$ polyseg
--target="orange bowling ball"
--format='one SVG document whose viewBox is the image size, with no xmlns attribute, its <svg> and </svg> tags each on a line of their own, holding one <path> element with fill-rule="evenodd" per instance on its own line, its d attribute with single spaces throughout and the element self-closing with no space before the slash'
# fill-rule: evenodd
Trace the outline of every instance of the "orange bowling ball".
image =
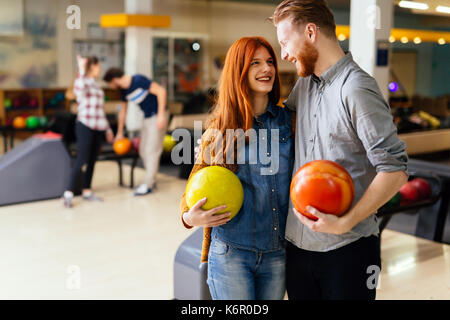
<svg viewBox="0 0 450 320">
<path fill-rule="evenodd" d="M 13 127 L 17 129 L 21 129 L 26 127 L 26 119 L 24 117 L 20 116 L 16 117 L 15 117 L 13 121 Z"/>
<path fill-rule="evenodd" d="M 333 161 L 325 160 L 315 160 L 306 164 L 299 169 L 294 176 L 290 188 L 290 194 L 292 202 L 296 210 L 305 216 L 313 220 L 317 220 L 317 218 L 307 212 L 306 207 L 311 206 L 324 213 L 333 214 L 339 216 L 343 214 L 348 210 L 354 199 L 354 183 L 349 173 L 341 166 Z"/>
<path fill-rule="evenodd" d="M 124 138 L 114 142 L 113 148 L 116 154 L 118 155 L 122 155 L 126 154 L 131 150 L 131 146 L 132 146 L 130 141 L 128 138 Z"/>
</svg>

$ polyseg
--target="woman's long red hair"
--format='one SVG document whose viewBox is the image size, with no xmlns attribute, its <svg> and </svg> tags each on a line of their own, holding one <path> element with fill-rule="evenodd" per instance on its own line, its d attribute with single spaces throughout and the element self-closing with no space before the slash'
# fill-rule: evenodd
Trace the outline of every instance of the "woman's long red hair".
<svg viewBox="0 0 450 320">
<path fill-rule="evenodd" d="M 245 37 L 236 41 L 229 49 L 227 53 L 218 87 L 218 95 L 215 106 L 208 118 L 206 124 L 206 129 L 214 129 L 222 134 L 224 141 L 226 129 L 242 129 L 245 131 L 253 127 L 253 119 L 254 115 L 253 108 L 251 104 L 250 90 L 248 82 L 248 71 L 255 53 L 258 48 L 265 47 L 268 51 L 272 58 L 275 69 L 275 78 L 272 90 L 269 94 L 269 100 L 276 105 L 280 98 L 280 83 L 278 73 L 278 67 L 275 53 L 268 41 L 261 37 Z M 207 133 L 202 142 L 202 149 L 204 150 L 206 145 L 215 144 L 214 137 Z M 225 157 L 227 144 L 223 141 L 221 150 L 224 152 L 220 157 Z M 218 155 L 212 155 L 215 163 L 219 161 Z M 215 146 L 209 150 L 216 150 Z"/>
</svg>

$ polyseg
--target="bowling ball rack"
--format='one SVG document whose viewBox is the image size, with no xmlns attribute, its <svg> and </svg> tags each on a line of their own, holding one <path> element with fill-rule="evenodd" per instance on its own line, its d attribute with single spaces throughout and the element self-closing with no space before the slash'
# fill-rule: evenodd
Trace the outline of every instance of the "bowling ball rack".
<svg viewBox="0 0 450 320">
<path fill-rule="evenodd" d="M 8 125 L 4 126 L 0 126 L 0 131 L 3 137 L 3 144 L 4 142 L 3 150 L 5 154 L 8 150 L 15 148 L 14 147 L 14 143 L 15 133 L 18 132 L 26 132 L 35 133 L 44 132 L 48 130 L 48 125 L 42 127 L 40 126 L 36 128 L 15 128 L 11 125 Z M 8 134 L 9 136 L 9 146 L 8 143 Z"/>
<path fill-rule="evenodd" d="M 139 158 L 139 154 L 133 150 L 132 150 L 126 154 L 120 155 L 116 154 L 113 149 L 112 145 L 108 143 L 103 143 L 101 146 L 101 150 L 98 156 L 97 161 L 113 161 L 117 162 L 118 166 L 119 174 L 119 186 L 133 188 L 134 186 L 134 171 L 138 163 Z M 130 182 L 128 186 L 124 184 L 123 177 L 123 165 L 125 160 L 131 160 Z M 77 150 L 76 149 L 76 142 L 66 147 L 73 161 L 76 157 Z M 77 194 L 77 191 L 74 193 Z"/>
<path fill-rule="evenodd" d="M 383 207 L 379 209 L 376 215 L 380 220 L 379 228 L 381 233 L 387 225 L 391 219 L 394 214 L 403 213 L 411 214 L 412 215 L 417 213 L 419 209 L 420 209 L 434 205 L 441 197 L 442 193 L 442 182 L 441 178 L 436 175 L 423 173 L 410 173 L 409 181 L 416 178 L 421 178 L 425 179 L 430 183 L 432 190 L 431 196 L 426 199 L 417 201 L 409 204 L 401 205 L 395 207 L 383 208 Z"/>
</svg>

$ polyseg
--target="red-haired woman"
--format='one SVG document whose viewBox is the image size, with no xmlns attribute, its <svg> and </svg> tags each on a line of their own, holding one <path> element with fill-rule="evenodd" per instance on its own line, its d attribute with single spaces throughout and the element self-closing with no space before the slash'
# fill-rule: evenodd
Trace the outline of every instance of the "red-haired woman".
<svg viewBox="0 0 450 320">
<path fill-rule="evenodd" d="M 200 226 L 204 228 L 204 235 L 201 262 L 208 262 L 208 284 L 213 299 L 283 299 L 285 290 L 285 242 L 284 233 L 289 201 L 289 188 L 293 165 L 293 116 L 290 111 L 277 105 L 280 97 L 280 87 L 276 58 L 273 49 L 265 39 L 258 37 L 246 37 L 238 40 L 229 48 L 219 84 L 219 91 L 216 105 L 209 117 L 206 125 L 207 129 L 202 138 L 200 151 L 191 174 L 208 165 L 220 165 L 232 170 L 239 177 L 244 189 L 244 202 L 238 214 L 230 221 L 228 213 L 213 215 L 226 207 L 222 206 L 207 211 L 200 208 L 208 199 L 202 199 L 189 209 L 183 195 L 181 203 L 182 221 L 186 227 Z M 226 135 L 229 129 L 240 130 L 246 134 L 244 145 L 236 142 L 239 136 Z M 233 156 L 228 156 L 232 152 Z"/>
</svg>

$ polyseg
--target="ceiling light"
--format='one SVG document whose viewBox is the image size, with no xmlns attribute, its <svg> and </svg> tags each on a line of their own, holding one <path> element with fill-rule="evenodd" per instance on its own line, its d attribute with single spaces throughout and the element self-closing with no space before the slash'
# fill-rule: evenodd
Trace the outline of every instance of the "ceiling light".
<svg viewBox="0 0 450 320">
<path fill-rule="evenodd" d="M 194 42 L 192 45 L 192 49 L 195 51 L 199 51 L 200 49 L 200 44 L 198 42 Z"/>
<path fill-rule="evenodd" d="M 398 89 L 398 84 L 395 82 L 390 82 L 388 86 L 388 89 L 392 92 L 396 92 Z"/>
<path fill-rule="evenodd" d="M 389 38 L 389 42 L 392 43 L 394 43 L 396 41 L 395 37 L 391 36 Z"/>
<path fill-rule="evenodd" d="M 415 37 L 413 41 L 414 41 L 415 44 L 420 44 L 422 41 L 420 37 Z"/>
<path fill-rule="evenodd" d="M 440 45 L 444 45 L 446 42 L 444 38 L 440 38 L 439 37 L 438 42 Z"/>
<path fill-rule="evenodd" d="M 425 3 L 409 1 L 400 1 L 399 6 L 403 8 L 415 9 L 420 10 L 426 10 L 430 7 Z"/>
<path fill-rule="evenodd" d="M 446 13 L 450 14 L 450 7 L 444 6 L 439 5 L 439 6 L 436 7 L 436 10 L 437 12 Z"/>
<path fill-rule="evenodd" d="M 338 37 L 339 41 L 343 41 L 347 39 L 347 37 L 343 34 L 339 34 Z"/>
<path fill-rule="evenodd" d="M 402 37 L 401 40 L 401 42 L 405 44 L 406 43 L 408 43 L 409 39 L 406 37 Z"/>
</svg>

